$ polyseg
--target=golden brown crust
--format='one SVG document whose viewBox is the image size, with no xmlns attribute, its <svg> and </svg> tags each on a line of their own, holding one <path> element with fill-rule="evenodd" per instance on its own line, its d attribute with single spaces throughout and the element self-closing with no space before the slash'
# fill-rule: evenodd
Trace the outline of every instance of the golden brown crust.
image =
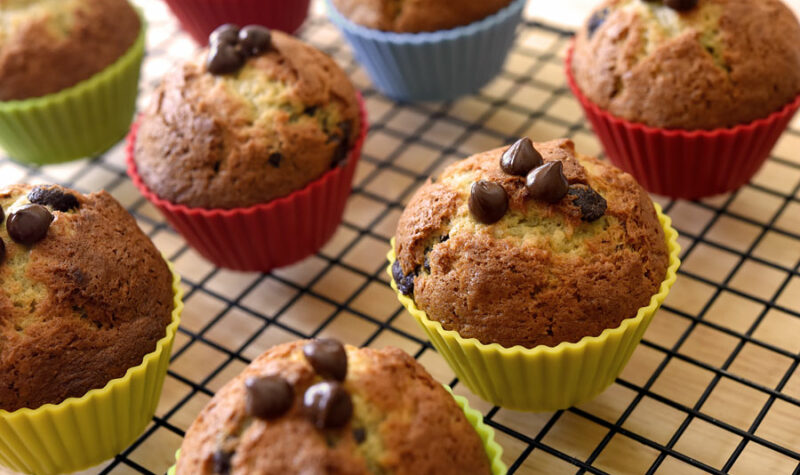
<svg viewBox="0 0 800 475">
<path fill-rule="evenodd" d="M 70 397 L 80 397 L 91 389 L 103 387 L 111 380 L 123 376 L 128 369 L 140 364 L 144 355 L 153 351 L 157 341 L 165 336 L 173 305 L 171 275 L 162 257 L 131 216 L 106 191 L 85 196 L 71 190 L 55 187 L 76 195 L 80 204 L 79 210 L 67 212 L 52 211 L 55 216 L 46 238 L 29 248 L 15 243 L 9 238 L 5 225 L 0 227 L 0 237 L 5 243 L 7 254 L 0 268 L 0 409 L 12 411 L 23 407 L 34 408 L 47 403 L 57 404 Z M 28 185 L 16 185 L 0 190 L 0 203 L 6 211 L 19 197 L 25 197 L 30 189 Z"/>
<path fill-rule="evenodd" d="M 640 0 L 608 0 L 595 11 L 609 10 L 605 20 L 590 36 L 587 25 L 577 33 L 572 72 L 582 92 L 602 109 L 622 118 L 660 128 L 711 129 L 743 124 L 767 116 L 793 100 L 800 91 L 800 25 L 790 9 L 778 0 L 700 0 L 698 7 L 681 15 L 660 4 Z"/>
<path fill-rule="evenodd" d="M 187 431 L 177 468 L 177 474 L 212 474 L 213 455 L 223 443 L 233 452 L 231 474 L 273 473 L 290 474 L 322 473 L 334 475 L 379 473 L 403 475 L 416 475 L 422 473 L 453 474 L 489 474 L 489 463 L 481 440 L 451 396 L 411 357 L 400 350 L 392 348 L 382 350 L 347 348 L 349 368 L 345 386 L 355 405 L 353 420 L 341 430 L 318 431 L 301 413 L 300 402 L 304 389 L 319 379 L 302 355 L 303 340 L 278 346 L 261 355 L 241 374 L 219 391 Z M 280 374 L 295 387 L 295 403 L 287 415 L 269 422 L 249 419 L 245 412 L 245 381 L 247 377 Z M 351 432 L 356 426 L 366 430 L 366 441 L 359 445 Z"/>
<path fill-rule="evenodd" d="M 0 15 L 4 16 L 0 28 L 0 101 L 18 100 L 42 96 L 63 90 L 93 76 L 112 64 L 132 46 L 140 31 L 140 20 L 136 12 L 126 0 L 33 0 L 23 1 L 5 0 L 0 2 Z"/>
<path fill-rule="evenodd" d="M 664 235 L 649 197 L 631 176 L 595 159 L 575 154 L 573 142 L 560 140 L 535 145 L 546 161 L 561 160 L 570 185 L 582 184 L 591 186 L 608 201 L 605 216 L 592 223 L 582 222 L 580 211 L 567 196 L 554 206 L 529 198 L 522 178 L 506 174 L 498 167 L 503 148 L 482 153 L 449 167 L 436 182 L 428 181 L 411 200 L 399 221 L 396 237 L 396 253 L 404 274 L 415 273 L 413 299 L 428 316 L 465 337 L 509 347 L 516 345 L 531 347 L 577 341 L 588 335 L 597 335 L 607 328 L 616 328 L 623 319 L 635 316 L 638 308 L 647 304 L 665 277 L 668 258 Z M 479 224 L 470 216 L 467 205 L 470 184 L 480 178 L 501 184 L 509 196 L 509 211 L 503 219 L 489 226 Z"/>
<path fill-rule="evenodd" d="M 205 71 L 206 52 L 169 73 L 157 91 L 150 106 L 140 119 L 135 155 L 138 171 L 146 185 L 159 196 L 171 202 L 199 208 L 229 208 L 244 207 L 267 202 L 302 188 L 331 168 L 336 159 L 340 135 L 347 134 L 351 145 L 360 133 L 359 108 L 354 88 L 344 73 L 332 59 L 310 46 L 280 32 L 273 32 L 274 48 L 264 55 L 251 59 L 239 75 L 213 76 Z M 277 165 L 269 159 L 275 154 L 281 155 Z"/>
<path fill-rule="evenodd" d="M 457 2 L 450 0 L 334 0 L 335 7 L 346 17 L 355 23 L 371 28 L 388 31 L 411 33 L 445 30 L 473 23 L 493 14 L 510 4 L 512 0 L 462 0 Z"/>
</svg>

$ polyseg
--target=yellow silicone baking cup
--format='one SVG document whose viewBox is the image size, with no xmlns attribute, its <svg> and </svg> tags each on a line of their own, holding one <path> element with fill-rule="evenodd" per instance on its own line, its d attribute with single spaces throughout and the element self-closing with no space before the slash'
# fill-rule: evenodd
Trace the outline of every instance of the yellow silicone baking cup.
<svg viewBox="0 0 800 475">
<path fill-rule="evenodd" d="M 180 278 L 171 263 L 167 262 L 173 277 L 172 285 L 174 297 L 171 323 L 166 327 L 166 336 L 157 342 L 155 351 L 144 356 L 142 364 L 129 369 L 123 377 L 111 381 L 103 388 L 91 390 L 81 398 L 70 398 L 57 405 L 48 404 L 33 410 L 26 408 L 11 412 L 0 410 L 0 464 L 19 472 L 44 475 L 78 471 L 97 464 L 116 455 L 132 443 L 144 430 L 151 420 L 159 400 L 183 306 Z"/>
<path fill-rule="evenodd" d="M 141 64 L 144 56 L 146 35 L 146 23 L 141 11 L 137 10 L 140 20 L 140 31 L 132 46 L 112 64 L 93 76 L 73 86 L 52 94 L 23 100 L 0 101 L 0 145 L 10 157 L 21 162 L 40 164 L 52 164 L 81 158 L 101 153 L 121 140 L 128 131 L 135 110 Z"/>
<path fill-rule="evenodd" d="M 476 431 L 482 441 L 490 462 L 490 466 L 492 475 L 505 475 L 508 469 L 502 460 L 503 448 L 494 440 L 494 432 L 492 428 L 484 423 L 482 414 L 478 411 L 470 407 L 466 398 L 453 394 L 449 386 L 444 385 L 444 387 L 454 398 L 459 407 L 462 409 L 468 421 Z M 176 466 L 174 465 L 168 470 L 167 475 L 176 475 Z M 180 449 L 176 453 L 176 462 L 179 458 L 180 454 Z"/>
<path fill-rule="evenodd" d="M 663 214 L 660 205 L 654 205 L 664 231 L 669 253 L 669 263 L 666 276 L 657 294 L 653 295 L 648 306 L 639 309 L 636 316 L 623 320 L 619 327 L 604 330 L 599 336 L 586 336 L 576 343 L 564 342 L 554 347 L 540 346 L 531 349 L 520 346 L 507 348 L 495 343 L 485 344 L 474 338 L 464 338 L 454 331 L 444 329 L 440 322 L 429 319 L 425 312 L 419 309 L 413 300 L 399 292 L 392 278 L 391 285 L 401 302 L 423 329 L 436 349 L 444 358 L 459 378 L 473 393 L 497 406 L 524 411 L 549 411 L 568 408 L 594 398 L 612 384 L 627 363 L 656 312 L 664 301 L 676 279 L 676 273 L 680 264 L 679 256 L 678 233 L 672 228 L 670 218 Z M 388 273 L 392 276 L 391 267 L 395 260 L 394 243 L 392 238 L 392 248 L 388 255 L 389 262 Z"/>
</svg>

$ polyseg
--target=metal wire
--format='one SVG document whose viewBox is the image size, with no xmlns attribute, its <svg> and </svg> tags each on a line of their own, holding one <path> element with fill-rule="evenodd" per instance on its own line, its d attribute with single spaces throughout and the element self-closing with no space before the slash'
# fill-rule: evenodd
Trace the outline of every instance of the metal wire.
<svg viewBox="0 0 800 475">
<path fill-rule="evenodd" d="M 616 383 L 635 395 L 616 420 L 608 420 L 579 407 L 553 413 L 536 433 L 523 433 L 502 423 L 497 406 L 487 411 L 486 420 L 491 426 L 523 447 L 516 458 L 508 460 L 511 474 L 526 466 L 529 456 L 537 450 L 568 463 L 578 473 L 606 473 L 596 463 L 616 436 L 626 437 L 658 453 L 645 473 L 656 473 L 668 457 L 708 473 L 727 473 L 750 444 L 759 444 L 800 464 L 800 444 L 787 447 L 760 434 L 758 429 L 777 400 L 800 410 L 800 399 L 782 391 L 800 364 L 800 355 L 753 335 L 769 311 L 778 310 L 794 318 L 800 318 L 798 311 L 778 303 L 778 298 L 798 272 L 800 262 L 776 262 L 753 254 L 768 235 L 777 235 L 800 242 L 800 235 L 775 225 L 790 205 L 800 203 L 800 179 L 789 194 L 753 183 L 744 188 L 778 200 L 779 206 L 763 222 L 732 209 L 743 191 L 732 193 L 723 199 L 691 203 L 691 208 L 711 215 L 699 232 L 678 228 L 684 240 L 683 260 L 690 259 L 701 245 L 734 256 L 736 263 L 720 281 L 683 269 L 680 277 L 713 289 L 697 313 L 666 304 L 663 309 L 687 325 L 670 347 L 645 337 L 642 345 L 662 358 L 643 384 L 621 378 Z M 403 204 L 426 178 L 454 158 L 466 155 L 464 144 L 477 137 L 504 144 L 543 123 L 569 137 L 592 133 L 581 117 L 572 122 L 551 114 L 553 106 L 570 95 L 565 85 L 537 79 L 544 69 L 561 68 L 563 53 L 571 33 L 534 22 L 524 24 L 523 34 L 542 34 L 556 39 L 543 52 L 519 44 L 512 53 L 529 65 L 521 70 L 505 70 L 500 77 L 507 89 L 499 95 L 482 92 L 473 98 L 485 110 L 469 120 L 454 112 L 455 104 L 396 104 L 382 98 L 378 92 L 368 88 L 362 92 L 368 103 L 380 105 L 382 110 L 371 117 L 371 132 L 392 139 L 396 146 L 377 157 L 367 146 L 362 159 L 365 164 L 352 194 L 380 210 L 367 220 L 344 220 L 341 230 L 350 241 L 332 253 L 322 252 L 313 258 L 316 268 L 303 283 L 280 272 L 253 277 L 233 299 L 208 284 L 222 271 L 213 268 L 204 275 L 184 275 L 187 301 L 198 294 L 223 304 L 201 328 L 180 328 L 173 362 L 202 344 L 221 354 L 221 361 L 198 381 L 172 368 L 167 377 L 187 387 L 186 394 L 158 416 L 138 440 L 103 468 L 100 473 L 153 473 L 131 456 L 158 431 L 165 430 L 182 438 L 184 432 L 172 420 L 196 395 L 213 396 L 212 382 L 234 363 L 248 364 L 244 351 L 270 328 L 297 338 L 316 336 L 346 314 L 366 323 L 372 329 L 362 343 L 366 347 L 387 333 L 414 346 L 416 358 L 434 350 L 430 344 L 397 324 L 405 317 L 400 307 L 386 318 L 360 310 L 354 302 L 375 286 L 386 288 L 385 263 L 377 260 L 373 266 L 355 265 L 345 256 L 360 245 L 377 241 L 388 245 L 387 232 L 375 230 L 402 210 Z M 19 182 L 55 182 L 78 188 L 94 174 L 103 175 L 106 189 L 131 191 L 119 148 L 73 167 L 24 167 L 1 157 L 0 172 L 23 170 Z M 722 380 L 731 380 L 766 396 L 766 401 L 746 430 L 706 414 L 702 407 Z M 714 467 L 677 449 L 676 445 L 693 421 L 699 420 L 740 439 L 723 466 Z M 687 405 L 652 390 L 655 383 L 673 360 L 707 371 L 713 375 L 695 404 Z M 580 458 L 547 442 L 547 436 L 567 413 L 607 430 L 588 457 Z M 666 443 L 650 439 L 625 425 L 646 397 L 682 414 L 682 421 Z M 779 382 L 770 387 L 729 370 L 745 346 L 752 345 L 791 362 Z M 764 307 L 743 333 L 705 318 L 722 294 L 733 295 Z M 363 73 L 342 41 L 322 17 L 311 18 L 300 35 L 336 58 L 353 77 Z M 697 328 L 707 329 L 738 340 L 723 363 L 717 367 L 682 351 L 682 347 Z M 166 237 L 179 243 L 167 257 L 176 262 L 191 252 L 141 197 L 126 204 L 153 239 Z M 746 263 L 757 263 L 783 276 L 780 284 L 768 299 L 731 284 Z M 209 332 L 233 311 L 257 320 L 257 327 L 234 348 L 209 337 Z M 708 236 L 723 217 L 757 228 L 756 238 L 742 251 Z M 330 309 L 310 331 L 300 331 L 283 318 L 293 306 L 310 297 Z M 263 284 L 279 285 L 293 295 L 272 312 L 261 312 L 242 301 Z M 341 299 L 315 289 L 315 285 L 334 269 L 348 273 L 358 283 Z M 408 182 L 400 194 L 388 198 L 370 186 L 387 172 Z M 173 60 L 171 50 L 182 36 L 168 34 L 148 51 L 148 61 Z M 421 145 L 436 158 L 414 171 L 398 163 L 403 154 Z M 485 124 L 501 110 L 524 118 L 515 129 L 499 132 Z M 532 88 L 547 96 L 535 108 L 514 97 L 524 88 Z M 415 130 L 395 128 L 394 118 L 410 112 L 421 117 Z M 427 137 L 433 126 L 444 124 L 455 131 L 447 144 Z M 800 173 L 800 163 L 772 156 L 771 162 Z M 665 212 L 671 212 L 679 202 L 666 201 Z M 156 84 L 153 79 L 142 87 L 147 92 Z M 792 129 L 786 133 L 800 138 L 800 131 Z"/>
</svg>

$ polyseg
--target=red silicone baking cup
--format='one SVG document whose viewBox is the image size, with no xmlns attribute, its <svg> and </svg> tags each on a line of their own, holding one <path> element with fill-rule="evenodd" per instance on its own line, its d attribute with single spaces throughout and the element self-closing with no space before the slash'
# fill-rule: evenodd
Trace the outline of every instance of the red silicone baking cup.
<svg viewBox="0 0 800 475">
<path fill-rule="evenodd" d="M 310 0 L 166 0 L 167 4 L 178 19 L 182 27 L 201 45 L 207 45 L 209 34 L 221 24 L 230 23 L 241 25 L 257 24 L 289 33 L 293 33 L 301 26 L 308 14 Z"/>
<path fill-rule="evenodd" d="M 144 197 L 158 208 L 172 226 L 182 235 L 189 245 L 218 267 L 241 271 L 256 271 L 265 272 L 294 263 L 317 252 L 332 236 L 341 222 L 346 202 L 351 192 L 353 177 L 368 128 L 364 101 L 358 94 L 362 127 L 360 136 L 351 150 L 344 166 L 337 166 L 302 189 L 267 203 L 244 208 L 228 209 L 214 209 L 192 208 L 167 201 L 159 197 L 145 185 L 138 173 L 134 157 L 134 147 L 138 125 L 134 124 L 127 138 L 127 154 L 128 174 Z"/>
<path fill-rule="evenodd" d="M 708 130 L 697 130 L 661 129 L 627 121 L 602 110 L 585 96 L 576 84 L 572 71 L 573 42 L 568 51 L 566 61 L 566 74 L 570 88 L 578 100 L 611 162 L 634 176 L 644 188 L 653 193 L 674 198 L 696 199 L 732 191 L 747 183 L 756 173 L 768 157 L 775 144 L 800 106 L 800 95 L 782 108 L 765 118 L 731 128 Z"/>
</svg>

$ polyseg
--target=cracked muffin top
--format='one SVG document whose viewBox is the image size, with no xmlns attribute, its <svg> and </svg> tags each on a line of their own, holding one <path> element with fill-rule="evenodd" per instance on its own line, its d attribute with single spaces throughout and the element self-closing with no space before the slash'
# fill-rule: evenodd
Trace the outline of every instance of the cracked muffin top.
<svg viewBox="0 0 800 475">
<path fill-rule="evenodd" d="M 397 258 L 392 272 L 399 291 L 413 298 L 417 306 L 446 329 L 456 331 L 463 337 L 509 347 L 520 345 L 530 348 L 540 345 L 555 346 L 562 342 L 576 342 L 585 336 L 598 336 L 604 329 L 617 327 L 623 319 L 634 317 L 640 307 L 647 305 L 666 276 L 668 252 L 663 231 L 650 198 L 630 175 L 596 159 L 578 154 L 569 139 L 534 144 L 525 138 L 512 146 L 478 154 L 448 167 L 437 180 L 429 180 L 412 198 L 398 222 L 395 247 Z"/>
<path fill-rule="evenodd" d="M 360 112 L 355 90 L 345 74 L 332 59 L 314 48 L 288 35 L 274 31 L 258 53 L 242 58 L 235 47 L 212 35 L 212 47 L 167 74 L 139 121 L 134 157 L 138 172 L 145 184 L 162 199 L 196 208 L 239 208 L 268 202 L 302 188 L 328 170 L 343 163 L 360 132 Z"/>
<path fill-rule="evenodd" d="M 478 21 L 497 12 L 510 4 L 512 0 L 463 0 L 459 1 L 445 0 L 333 0 L 334 5 L 342 14 L 353 22 L 369 28 L 404 33 L 428 32 L 451 29 Z"/>
<path fill-rule="evenodd" d="M 238 376 L 219 390 L 186 432 L 177 465 L 177 474 L 333 474 L 409 474 L 490 474 L 489 461 L 481 439 L 451 395 L 412 357 L 397 348 L 378 350 L 345 346 L 334 340 L 312 340 L 287 343 L 271 349 L 257 358 Z"/>
<path fill-rule="evenodd" d="M 157 341 L 165 336 L 173 308 L 172 277 L 163 258 L 129 213 L 107 192 L 86 195 L 58 186 L 15 185 L 0 189 L 0 384 L 0 409 L 10 411 L 25 407 L 33 409 L 48 403 L 57 404 L 71 397 L 80 397 L 92 389 L 104 387 L 111 380 L 123 376 L 129 368 L 139 365 L 145 355 L 155 350 Z"/>
<path fill-rule="evenodd" d="M 794 99 L 800 92 L 800 25 L 791 10 L 778 0 L 715 0 L 681 1 L 606 0 L 592 15 L 577 35 L 572 66 L 575 79 L 582 92 L 596 105 L 616 116 L 658 128 L 707 129 L 729 127 L 766 117 Z M 683 9 L 670 8 L 667 3 L 688 5 Z"/>
<path fill-rule="evenodd" d="M 0 101 L 19 100 L 47 95 L 68 88 L 100 72 L 126 53 L 135 41 L 141 29 L 140 20 L 135 11 L 126 0 L 0 0 Z"/>
</svg>

